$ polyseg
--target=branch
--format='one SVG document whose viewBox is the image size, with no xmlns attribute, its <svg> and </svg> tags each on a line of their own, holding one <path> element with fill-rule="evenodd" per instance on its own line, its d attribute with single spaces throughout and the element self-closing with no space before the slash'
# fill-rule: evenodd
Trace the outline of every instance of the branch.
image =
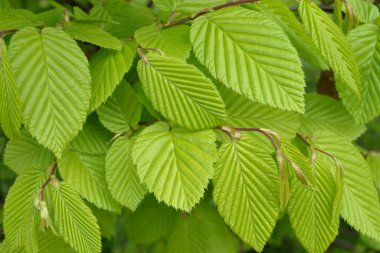
<svg viewBox="0 0 380 253">
<path fill-rule="evenodd" d="M 176 21 L 171 22 L 168 24 L 163 26 L 165 27 L 163 28 L 167 28 L 181 24 L 195 19 L 198 17 L 208 13 L 212 11 L 219 10 L 227 7 L 244 4 L 245 3 L 252 3 L 257 1 L 259 0 L 237 0 L 239 1 L 231 2 L 227 3 L 210 8 L 208 8 L 199 12 L 194 15 L 187 17 L 181 19 Z"/>
</svg>

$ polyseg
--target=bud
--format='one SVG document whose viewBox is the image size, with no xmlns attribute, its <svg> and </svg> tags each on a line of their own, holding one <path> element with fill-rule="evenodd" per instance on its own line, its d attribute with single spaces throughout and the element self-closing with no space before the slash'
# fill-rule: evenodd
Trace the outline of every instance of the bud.
<svg viewBox="0 0 380 253">
<path fill-rule="evenodd" d="M 54 188 L 58 190 L 59 188 L 60 183 L 58 179 L 57 179 L 55 175 L 51 175 L 50 178 L 50 182 L 53 186 Z"/>
</svg>

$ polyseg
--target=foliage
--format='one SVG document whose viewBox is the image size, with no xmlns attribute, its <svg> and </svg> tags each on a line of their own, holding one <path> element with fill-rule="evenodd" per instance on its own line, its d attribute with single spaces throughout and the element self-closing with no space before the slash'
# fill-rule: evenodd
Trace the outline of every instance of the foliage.
<svg viewBox="0 0 380 253">
<path fill-rule="evenodd" d="M 380 147 L 375 139 L 380 137 L 379 119 L 380 109 L 380 11 L 374 2 L 362 0 L 313 1 L 255 0 L 153 0 L 78 0 L 64 1 L 0 0 L 0 252 L 67 252 L 90 253 L 104 252 L 195 253 L 278 252 L 342 252 L 339 242 L 349 242 L 350 251 L 380 251 Z"/>
</svg>

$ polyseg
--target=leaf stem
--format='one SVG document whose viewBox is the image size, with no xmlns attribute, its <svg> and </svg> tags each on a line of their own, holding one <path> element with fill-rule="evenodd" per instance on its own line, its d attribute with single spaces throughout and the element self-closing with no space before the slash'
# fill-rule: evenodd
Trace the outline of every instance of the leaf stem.
<svg viewBox="0 0 380 253">
<path fill-rule="evenodd" d="M 52 175 L 53 177 L 56 173 L 57 165 L 56 161 L 52 166 L 50 174 L 48 179 L 45 181 L 40 190 L 40 198 L 43 202 L 44 200 L 44 191 L 47 186 L 51 181 L 52 179 Z"/>
</svg>

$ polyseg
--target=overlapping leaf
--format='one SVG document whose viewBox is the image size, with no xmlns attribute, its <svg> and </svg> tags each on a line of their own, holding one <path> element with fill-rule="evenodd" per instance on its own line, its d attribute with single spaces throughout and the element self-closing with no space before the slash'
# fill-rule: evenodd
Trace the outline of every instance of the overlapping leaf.
<svg viewBox="0 0 380 253">
<path fill-rule="evenodd" d="M 18 90 L 16 87 L 16 83 L 14 73 L 10 65 L 8 58 L 6 45 L 3 39 L 0 37 L 0 123 L 1 127 L 7 136 L 12 139 L 19 135 L 19 130 L 21 126 L 22 120 L 22 110 L 21 103 Z"/>
<path fill-rule="evenodd" d="M 365 23 L 369 23 L 373 21 L 378 17 L 380 16 L 379 10 L 377 6 L 372 3 L 373 2 L 362 0 L 347 0 L 347 2 L 350 6 L 351 7 L 354 14 L 359 20 L 360 21 Z"/>
<path fill-rule="evenodd" d="M 278 216 L 279 208 L 279 200 L 277 166 L 273 158 L 271 153 L 267 152 L 263 143 L 247 135 L 242 135 L 242 140 L 229 143 L 223 143 L 219 150 L 219 159 L 215 165 L 214 186 L 214 190 L 213 197 L 220 213 L 226 222 L 231 228 L 242 240 L 251 245 L 257 251 L 261 251 L 269 238 L 275 225 Z"/>
<path fill-rule="evenodd" d="M 24 123 L 31 134 L 42 144 L 50 149 L 59 157 L 70 140 L 79 132 L 86 117 L 89 104 L 90 92 L 90 76 L 87 59 L 76 43 L 67 34 L 60 30 L 52 28 L 45 28 L 40 31 L 33 28 L 27 28 L 18 32 L 13 36 L 9 49 L 9 57 L 15 71 L 16 81 L 24 108 Z"/>
<path fill-rule="evenodd" d="M 116 200 L 123 205 L 134 211 L 144 197 L 147 191 L 145 186 L 141 184 L 137 174 L 136 168 L 133 163 L 132 158 L 132 153 L 133 141 L 121 136 L 113 143 L 106 156 L 106 179 L 111 193 Z"/>
<path fill-rule="evenodd" d="M 215 78 L 220 80 L 228 87 L 254 101 L 282 109 L 300 112 L 304 112 L 304 83 L 300 60 L 296 51 L 280 27 L 269 18 L 260 12 L 244 9 L 240 7 L 236 7 L 211 12 L 196 19 L 192 25 L 190 35 L 196 56 L 210 71 Z"/>
<path fill-rule="evenodd" d="M 199 202 L 209 181 L 213 174 L 213 168 L 212 166 L 216 159 L 216 149 L 214 133 L 210 130 L 196 131 L 191 131 L 181 128 L 175 127 L 171 128 L 165 123 L 160 122 L 145 129 L 139 136 L 133 148 L 133 160 L 137 167 L 138 174 L 142 182 L 146 184 L 149 190 L 154 193 L 157 198 L 172 206 L 189 212 L 195 204 Z"/>
<path fill-rule="evenodd" d="M 37 15 L 28 10 L 20 9 L 0 9 L 0 31 L 11 30 L 20 29 L 26 27 L 33 27 L 37 25 Z"/>
<path fill-rule="evenodd" d="M 140 61 L 138 67 L 139 76 L 143 85 L 144 91 L 154 106 L 162 115 L 180 125 L 192 129 L 198 129 L 214 127 L 218 125 L 219 119 L 225 117 L 224 104 L 218 92 L 211 81 L 207 78 L 195 67 L 179 60 L 175 58 L 149 54 L 147 57 L 148 63 Z"/>
<path fill-rule="evenodd" d="M 50 232 L 46 232 L 44 233 L 40 233 L 38 239 L 38 253 L 52 253 L 50 252 L 59 253 L 74 253 L 75 251 L 67 244 L 66 244 L 62 238 L 56 236 Z"/>
</svg>

